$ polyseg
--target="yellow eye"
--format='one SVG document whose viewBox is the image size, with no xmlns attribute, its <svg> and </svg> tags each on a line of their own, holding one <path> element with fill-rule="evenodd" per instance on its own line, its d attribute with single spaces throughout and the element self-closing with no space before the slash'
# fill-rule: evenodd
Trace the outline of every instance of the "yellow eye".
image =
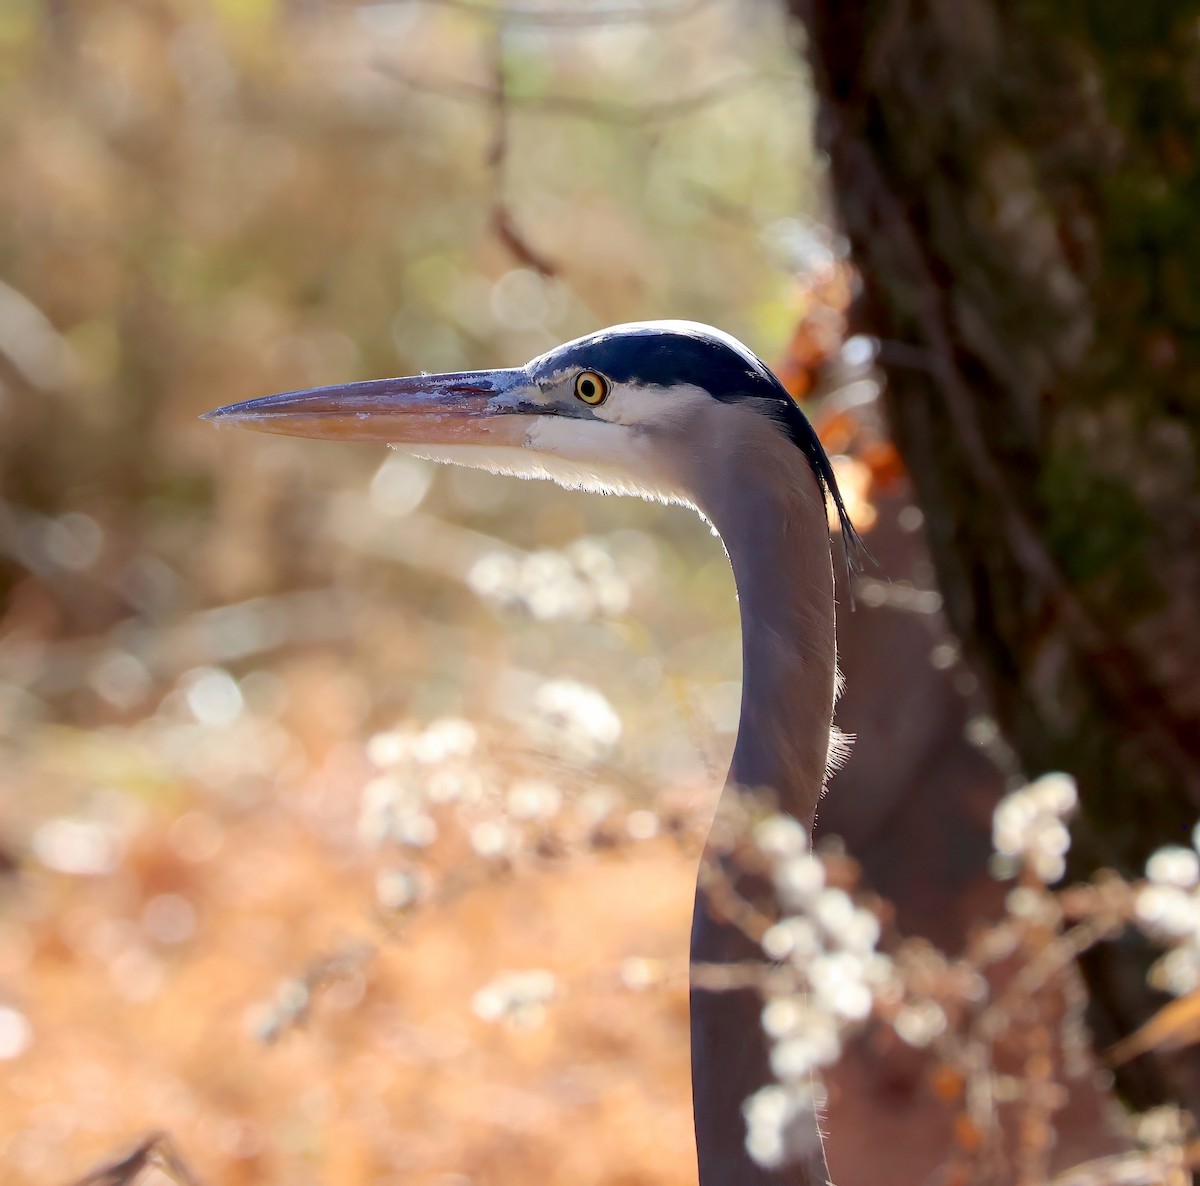
<svg viewBox="0 0 1200 1186">
<path fill-rule="evenodd" d="M 601 404 L 607 396 L 609 389 L 608 381 L 601 375 L 593 371 L 582 371 L 576 376 L 574 384 L 574 391 L 577 398 L 586 403 L 593 406 Z"/>
</svg>

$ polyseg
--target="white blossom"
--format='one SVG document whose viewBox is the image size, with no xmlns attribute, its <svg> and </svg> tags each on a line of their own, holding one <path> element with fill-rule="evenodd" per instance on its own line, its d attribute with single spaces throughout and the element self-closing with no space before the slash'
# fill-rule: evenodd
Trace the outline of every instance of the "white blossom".
<svg viewBox="0 0 1200 1186">
<path fill-rule="evenodd" d="M 1045 775 L 1025 787 L 1006 796 L 996 807 L 993 818 L 993 846 L 1001 856 L 1025 862 L 1042 881 L 1048 884 L 1060 879 L 1065 872 L 1065 856 L 1070 846 L 1070 836 L 1063 820 L 1072 813 L 1077 803 L 1077 793 L 1074 781 L 1068 774 L 1054 773 Z"/>
<path fill-rule="evenodd" d="M 807 1019 L 809 1008 L 803 997 L 798 994 L 784 997 L 776 997 L 767 1001 L 762 1010 L 762 1027 L 771 1039 L 780 1039 L 797 1033 Z"/>
<path fill-rule="evenodd" d="M 851 924 L 856 914 L 856 910 L 852 900 L 845 891 L 834 888 L 824 889 L 817 897 L 812 908 L 812 915 L 830 937 L 840 940 L 844 932 Z"/>
<path fill-rule="evenodd" d="M 457 718 L 445 718 L 431 723 L 411 741 L 411 754 L 417 762 L 427 765 L 434 765 L 452 759 L 462 759 L 472 755 L 478 742 L 475 728 L 467 721 Z"/>
<path fill-rule="evenodd" d="M 790 909 L 802 909 L 821 893 L 825 882 L 824 866 L 818 858 L 806 852 L 782 860 L 776 864 L 774 871 L 774 882 L 777 895 L 784 906 Z"/>
<path fill-rule="evenodd" d="M 479 558 L 468 572 L 467 583 L 477 595 L 505 606 L 522 608 L 539 620 L 589 621 L 598 615 L 617 616 L 627 611 L 631 598 L 629 582 L 622 576 L 607 546 L 599 541 L 585 538 L 574 542 L 562 551 L 545 549 L 522 555 L 505 552 L 490 553 Z"/>
<path fill-rule="evenodd" d="M 228 672 L 220 668 L 203 667 L 191 670 L 181 677 L 180 684 L 188 707 L 197 721 L 202 725 L 214 728 L 227 728 L 240 716 L 246 704 L 239 685 Z"/>
<path fill-rule="evenodd" d="M 893 1026 L 898 1036 L 909 1045 L 919 1048 L 927 1047 L 945 1030 L 947 1022 L 945 1014 L 939 1005 L 931 1001 L 925 1001 L 908 1004 L 901 1008 L 894 1019 Z"/>
<path fill-rule="evenodd" d="M 819 955 L 808 965 L 808 974 L 818 1006 L 850 1021 L 862 1021 L 870 1014 L 873 998 L 865 978 L 866 968 L 864 960 L 849 952 L 836 952 Z"/>
<path fill-rule="evenodd" d="M 809 848 L 809 836 L 807 830 L 794 818 L 786 814 L 778 813 L 768 817 L 757 824 L 753 832 L 753 841 L 760 852 L 769 857 L 807 856 Z"/>
<path fill-rule="evenodd" d="M 437 839 L 437 824 L 425 810 L 421 788 L 418 783 L 394 771 L 370 780 L 363 788 L 358 828 L 360 837 L 368 844 L 379 845 L 389 841 L 397 842 L 411 847 L 427 847 Z"/>
<path fill-rule="evenodd" d="M 631 812 L 626 820 L 626 830 L 631 838 L 635 840 L 650 840 L 659 833 L 659 818 L 654 812 L 642 809 Z"/>
<path fill-rule="evenodd" d="M 1150 986 L 1177 996 L 1183 996 L 1200 988 L 1200 953 L 1194 945 L 1185 945 L 1173 949 L 1160 958 L 1152 967 L 1147 978 Z"/>
<path fill-rule="evenodd" d="M 1176 886 L 1151 883 L 1138 892 L 1135 902 L 1135 913 L 1139 921 L 1150 931 L 1169 938 L 1183 938 L 1196 932 L 1200 927 L 1200 903 L 1195 896 Z"/>
<path fill-rule="evenodd" d="M 399 764 L 408 756 L 412 735 L 409 731 L 392 730 L 372 735 L 367 744 L 367 758 L 378 769 L 386 769 Z"/>
<path fill-rule="evenodd" d="M 473 826 L 468 837 L 472 848 L 479 856 L 490 858 L 502 856 L 511 850 L 514 840 L 511 829 L 503 821 L 485 820 Z"/>
<path fill-rule="evenodd" d="M 809 919 L 802 917 L 788 917 L 771 926 L 763 936 L 762 945 L 764 952 L 769 958 L 782 961 L 791 959 L 802 963 L 822 949 L 816 925 Z"/>
<path fill-rule="evenodd" d="M 1186 889 L 1194 888 L 1200 880 L 1200 857 L 1194 849 L 1177 846 L 1168 846 L 1158 850 L 1148 860 L 1146 866 L 1146 876 L 1151 882 Z"/>
<path fill-rule="evenodd" d="M 59 872 L 79 876 L 97 875 L 111 872 L 116 869 L 124 854 L 125 840 L 123 832 L 112 824 L 95 820 L 62 817 L 48 820 L 37 827 L 32 838 L 32 851 L 42 865 Z"/>
<path fill-rule="evenodd" d="M 620 719 L 606 698 L 596 689 L 572 680 L 552 680 L 542 684 L 534 697 L 534 707 L 550 741 L 563 751 L 582 760 L 594 760 L 603 756 L 614 747 L 622 734 Z"/>
<path fill-rule="evenodd" d="M 632 991 L 643 991 L 661 983 L 666 973 L 662 961 L 638 957 L 629 957 L 622 962 L 619 974 L 622 985 Z"/>
<path fill-rule="evenodd" d="M 422 890 L 420 879 L 414 871 L 407 869 L 385 869 L 377 873 L 375 881 L 375 892 L 378 903 L 386 910 L 398 911 L 406 909 L 416 904 L 420 898 Z"/>
<path fill-rule="evenodd" d="M 839 938 L 843 946 L 849 950 L 865 953 L 873 953 L 881 933 L 879 919 L 869 910 L 856 908 L 840 932 Z"/>
<path fill-rule="evenodd" d="M 554 784 L 542 779 L 528 779 L 513 783 L 506 796 L 507 809 L 512 818 L 525 821 L 546 820 L 553 818 L 562 806 L 562 792 Z"/>
<path fill-rule="evenodd" d="M 425 796 L 432 803 L 442 804 L 459 802 L 469 804 L 478 803 L 484 796 L 484 783 L 478 772 L 461 766 L 445 766 L 430 772 L 425 784 Z"/>
<path fill-rule="evenodd" d="M 33 1029 L 26 1017 L 14 1007 L 0 1004 L 0 1060 L 9 1060 L 17 1058 L 31 1046 L 33 1041 Z"/>
<path fill-rule="evenodd" d="M 422 812 L 409 812 L 401 815 L 396 819 L 393 831 L 395 839 L 405 846 L 416 848 L 423 848 L 431 846 L 437 840 L 438 832 L 436 821 L 430 816 Z"/>
<path fill-rule="evenodd" d="M 785 1083 L 797 1081 L 819 1068 L 835 1062 L 841 1056 L 841 1044 L 835 1024 L 818 1014 L 812 1014 L 815 1024 L 810 1023 L 801 1030 L 776 1042 L 771 1051 L 770 1064 L 775 1078 Z"/>
<path fill-rule="evenodd" d="M 777 1169 L 810 1156 L 820 1148 L 820 1139 L 815 1120 L 815 1101 L 812 1086 L 805 1081 L 786 1085 L 770 1085 L 761 1089 L 743 1103 L 743 1113 L 746 1124 L 745 1148 L 755 1163 L 767 1169 Z"/>
<path fill-rule="evenodd" d="M 504 552 L 492 552 L 481 556 L 475 561 L 467 574 L 467 586 L 479 597 L 504 603 L 515 599 L 520 570 L 518 558 Z"/>
<path fill-rule="evenodd" d="M 498 977 L 475 993 L 472 1000 L 473 1011 L 484 1021 L 495 1022 L 505 1020 L 526 1026 L 539 1024 L 544 1016 L 544 1006 L 558 994 L 557 980 L 551 972 L 540 968 L 526 971 L 506 973 Z"/>
</svg>

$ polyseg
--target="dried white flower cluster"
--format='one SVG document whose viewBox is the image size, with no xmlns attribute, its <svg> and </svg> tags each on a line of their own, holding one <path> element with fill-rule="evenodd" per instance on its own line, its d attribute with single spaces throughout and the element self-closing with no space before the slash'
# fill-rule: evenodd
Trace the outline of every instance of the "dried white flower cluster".
<svg viewBox="0 0 1200 1186">
<path fill-rule="evenodd" d="M 608 700 L 596 688 L 571 680 L 553 680 L 543 683 L 534 696 L 533 705 L 535 715 L 531 722 L 535 739 L 570 760 L 586 762 L 599 760 L 608 754 L 620 739 L 622 729 L 620 719 Z"/>
<path fill-rule="evenodd" d="M 820 1138 L 814 1120 L 817 1098 L 813 1083 L 807 1082 L 785 1085 L 770 1085 L 759 1090 L 744 1103 L 742 1109 L 746 1127 L 745 1145 L 748 1153 L 757 1164 L 768 1169 L 776 1169 L 802 1161 L 816 1151 Z"/>
<path fill-rule="evenodd" d="M 471 761 L 477 746 L 477 732 L 469 722 L 456 718 L 443 718 L 426 726 L 401 728 L 374 736 L 368 744 L 368 759 L 381 772 L 364 786 L 359 823 L 360 836 L 368 843 L 376 846 L 391 842 L 416 849 L 429 847 L 438 837 L 438 825 L 430 811 L 433 805 L 458 802 L 477 803 L 483 798 L 484 788 L 481 776 Z"/>
<path fill-rule="evenodd" d="M 1169 946 L 1170 950 L 1155 963 L 1149 974 L 1150 985 L 1178 996 L 1200 989 L 1200 843 L 1200 824 L 1192 834 L 1192 847 L 1172 846 L 1161 848 L 1148 859 L 1145 870 L 1147 882 L 1138 892 L 1135 901 L 1135 916 L 1139 926 L 1149 936 Z"/>
<path fill-rule="evenodd" d="M 993 846 L 1012 872 L 1024 864 L 1044 885 L 1056 882 L 1065 874 L 1065 859 L 1070 847 L 1070 835 L 1065 823 L 1077 806 L 1078 796 L 1074 779 L 1066 773 L 1048 773 L 1002 799 L 996 808 L 993 817 Z"/>
<path fill-rule="evenodd" d="M 500 975 L 475 993 L 472 1002 L 473 1010 L 482 1020 L 493 1023 L 503 1021 L 525 1028 L 537 1027 L 544 1019 L 545 1007 L 559 992 L 558 982 L 554 974 L 542 968 L 510 973 Z"/>
<path fill-rule="evenodd" d="M 488 553 L 475 562 L 468 575 L 468 584 L 478 596 L 505 606 L 521 608 L 539 620 L 588 621 L 597 616 L 616 617 L 628 610 L 631 596 L 630 584 L 620 573 L 611 552 L 602 541 L 584 537 L 575 541 L 561 551 L 543 550 L 519 556 L 505 551 Z"/>
<path fill-rule="evenodd" d="M 475 818 L 486 806 L 489 788 L 488 767 L 478 759 L 478 737 L 472 724 L 456 718 L 439 719 L 422 728 L 411 726 L 375 735 L 368 744 L 368 757 L 381 772 L 364 786 L 359 823 L 360 837 L 373 846 L 396 844 L 411 850 L 427 849 L 440 838 L 436 809 L 453 805 L 467 810 L 462 823 L 473 852 L 487 860 L 510 854 L 520 837 L 515 826 L 501 814 Z M 548 820 L 559 810 L 562 794 L 551 783 L 523 781 L 514 783 L 507 793 L 508 813 L 512 820 Z M 423 895 L 421 879 L 413 870 L 402 868 L 380 872 L 376 885 L 377 900 L 386 910 L 403 910 L 415 905 Z"/>
<path fill-rule="evenodd" d="M 871 1015 L 876 991 L 892 984 L 895 974 L 891 959 L 876 950 L 881 924 L 873 913 L 856 905 L 846 891 L 826 885 L 824 863 L 810 851 L 808 832 L 790 816 L 775 814 L 757 824 L 752 835 L 755 847 L 767 859 L 778 899 L 785 913 L 762 937 L 763 953 L 794 973 L 785 991 L 766 1000 L 761 1021 L 771 1044 L 771 1066 L 777 1082 L 759 1091 L 745 1105 L 747 1151 L 759 1164 L 772 1168 L 803 1156 L 817 1139 L 812 1120 L 814 1091 L 819 1089 L 818 1072 L 841 1057 L 843 1033 Z"/>
<path fill-rule="evenodd" d="M 493 762 L 482 752 L 476 728 L 465 719 L 443 718 L 423 726 L 412 722 L 372 737 L 366 754 L 378 773 L 364 786 L 358 828 L 362 840 L 373 847 L 398 846 L 408 851 L 408 860 L 433 846 L 448 825 L 462 832 L 474 853 L 487 860 L 511 857 L 557 820 L 565 805 L 562 789 L 544 777 L 517 777 L 500 762 Z M 523 738 L 579 766 L 605 758 L 621 736 L 621 721 L 606 698 L 597 689 L 571 680 L 551 680 L 532 685 Z M 381 871 L 376 880 L 376 899 L 385 910 L 407 910 L 426 898 L 425 882 L 413 869 L 402 867 Z M 573 814 L 586 829 L 597 826 L 614 808 L 613 797 L 599 787 L 577 798 Z M 659 832 L 658 816 L 645 810 L 630 812 L 624 824 L 630 840 L 647 840 Z"/>
</svg>

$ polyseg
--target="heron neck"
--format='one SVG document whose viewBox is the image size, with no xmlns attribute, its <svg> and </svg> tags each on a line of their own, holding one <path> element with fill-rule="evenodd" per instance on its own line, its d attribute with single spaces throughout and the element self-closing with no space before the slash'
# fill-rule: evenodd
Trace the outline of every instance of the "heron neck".
<svg viewBox="0 0 1200 1186">
<path fill-rule="evenodd" d="M 736 446 L 715 448 L 704 459 L 711 463 L 694 480 L 695 501 L 724 541 L 736 581 L 742 628 L 743 681 L 739 729 L 724 799 L 738 796 L 744 788 L 770 788 L 782 809 L 810 828 L 824 781 L 836 680 L 833 581 L 828 527 L 823 496 L 800 451 L 767 424 L 765 433 L 753 423 Z M 773 1080 L 767 1044 L 760 1022 L 761 999 L 755 990 L 712 992 L 694 984 L 691 995 L 693 1090 L 700 1186 L 816 1186 L 828 1180 L 816 1115 L 812 1116 L 803 1157 L 774 1171 L 753 1163 L 746 1150 L 742 1103 Z M 697 895 L 691 942 L 691 963 L 708 965 L 763 959 L 757 944 L 713 909 L 703 889 Z"/>
<path fill-rule="evenodd" d="M 810 828 L 825 777 L 836 682 L 833 575 L 824 499 L 803 458 L 790 442 L 781 443 L 790 452 L 782 458 L 758 455 L 738 473 L 727 476 L 702 508 L 723 540 L 734 573 L 741 617 L 743 670 L 739 727 L 729 777 L 731 784 L 748 788 L 767 788 L 777 796 L 780 807 Z"/>
</svg>

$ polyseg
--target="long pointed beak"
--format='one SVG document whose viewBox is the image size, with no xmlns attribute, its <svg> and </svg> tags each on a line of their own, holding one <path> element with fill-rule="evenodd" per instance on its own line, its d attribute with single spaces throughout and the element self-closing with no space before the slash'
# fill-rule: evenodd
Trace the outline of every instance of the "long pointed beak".
<svg viewBox="0 0 1200 1186">
<path fill-rule="evenodd" d="M 392 378 L 272 395 L 221 407 L 200 417 L 219 425 L 233 425 L 264 432 L 312 438 L 430 445 L 477 444 L 518 445 L 523 443 L 527 415 L 537 415 L 546 410 L 534 401 L 537 390 L 525 368 Z"/>
</svg>

